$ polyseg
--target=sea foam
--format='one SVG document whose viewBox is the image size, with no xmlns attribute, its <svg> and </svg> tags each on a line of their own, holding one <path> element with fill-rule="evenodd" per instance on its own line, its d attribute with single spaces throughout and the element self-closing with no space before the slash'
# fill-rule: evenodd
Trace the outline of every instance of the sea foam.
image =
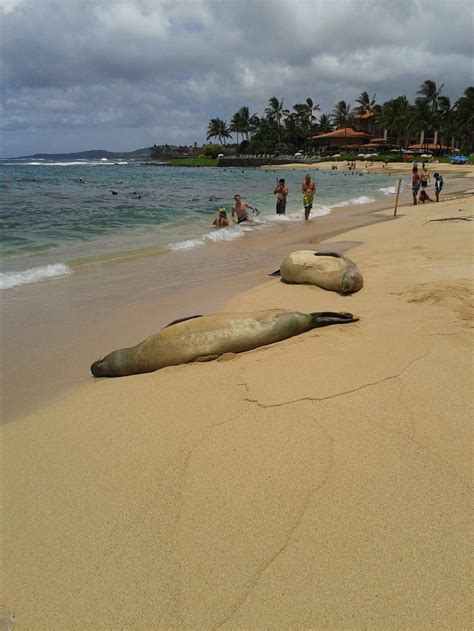
<svg viewBox="0 0 474 631">
<path fill-rule="evenodd" d="M 72 273 L 69 267 L 64 264 L 51 264 L 44 266 L 35 268 L 31 268 L 23 271 L 0 273 L 0 289 L 7 289 L 26 284 L 36 283 L 47 279 L 70 274 Z"/>
<path fill-rule="evenodd" d="M 173 251 L 186 250 L 203 245 L 207 242 L 216 243 L 220 243 L 233 240 L 243 236 L 243 234 L 251 229 L 250 227 L 236 226 L 231 227 L 216 229 L 198 238 L 168 244 L 167 248 Z"/>
<path fill-rule="evenodd" d="M 390 186 L 388 187 L 383 187 L 379 189 L 384 195 L 386 195 L 395 194 L 396 190 L 396 187 L 394 186 Z"/>
</svg>

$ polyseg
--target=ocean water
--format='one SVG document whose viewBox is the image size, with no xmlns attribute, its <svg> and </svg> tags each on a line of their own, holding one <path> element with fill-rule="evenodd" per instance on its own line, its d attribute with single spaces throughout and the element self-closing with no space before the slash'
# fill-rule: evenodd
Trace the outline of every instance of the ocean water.
<svg viewBox="0 0 474 631">
<path fill-rule="evenodd" d="M 78 267 L 102 261 L 124 261 L 144 255 L 177 252 L 242 238 L 250 231 L 275 229 L 278 224 L 288 225 L 303 221 L 301 186 L 305 171 L 252 168 L 185 168 L 148 165 L 136 162 L 84 161 L 65 162 L 31 161 L 0 161 L 0 185 L 1 257 L 0 288 L 6 289 L 25 284 L 36 284 L 53 277 L 71 275 Z M 351 174 L 341 166 L 337 171 L 310 170 L 317 184 L 317 193 L 311 217 L 316 219 L 346 205 L 365 204 L 395 194 L 394 179 L 382 174 L 363 172 Z M 260 210 L 260 215 L 253 215 L 253 224 L 233 225 L 223 229 L 212 228 L 212 222 L 220 206 L 226 207 L 229 217 L 235 193 Z M 285 178 L 289 191 L 286 216 L 276 216 L 273 190 L 279 177 Z"/>
</svg>

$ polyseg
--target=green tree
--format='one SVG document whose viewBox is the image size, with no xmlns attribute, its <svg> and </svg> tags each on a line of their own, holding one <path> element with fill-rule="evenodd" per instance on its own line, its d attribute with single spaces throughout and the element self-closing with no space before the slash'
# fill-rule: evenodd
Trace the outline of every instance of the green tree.
<svg viewBox="0 0 474 631">
<path fill-rule="evenodd" d="M 221 151 L 221 146 L 216 144 L 206 144 L 203 148 L 203 153 L 205 157 L 211 158 L 215 159 Z"/>
<path fill-rule="evenodd" d="M 353 120 L 353 113 L 351 109 L 350 104 L 347 104 L 344 100 L 340 100 L 336 105 L 332 113 L 332 120 L 333 124 L 337 127 L 347 126 L 351 124 Z"/>
<path fill-rule="evenodd" d="M 362 115 L 367 113 L 370 114 L 374 114 L 375 112 L 376 95 L 375 92 L 371 98 L 367 91 L 363 91 L 360 95 L 356 100 L 359 105 L 355 110 L 356 114 Z"/>
<path fill-rule="evenodd" d="M 207 134 L 207 140 L 210 140 L 212 138 L 218 138 L 220 144 L 226 145 L 226 139 L 230 138 L 231 134 L 227 122 L 217 117 L 210 120 L 208 125 Z"/>
<path fill-rule="evenodd" d="M 283 118 L 289 115 L 289 110 L 283 108 L 283 97 L 280 102 L 274 95 L 269 100 L 269 105 L 265 110 L 266 118 L 270 121 L 276 122 L 277 127 L 280 140 L 281 135 L 281 131 L 282 123 Z"/>
<path fill-rule="evenodd" d="M 395 135 L 397 145 L 402 147 L 402 143 L 406 144 L 413 122 L 415 119 L 413 108 L 410 104 L 406 96 L 400 96 L 384 103 L 380 111 L 376 116 L 376 123 L 382 128 L 388 129 L 390 135 Z"/>
<path fill-rule="evenodd" d="M 301 127 L 305 127 L 310 132 L 316 120 L 315 112 L 320 110 L 319 104 L 315 105 L 312 99 L 308 97 L 304 103 L 298 103 L 293 106 L 298 120 Z"/>
<path fill-rule="evenodd" d="M 248 152 L 252 154 L 270 153 L 274 152 L 277 145 L 280 139 L 280 130 L 277 125 L 276 121 L 265 118 L 260 120 L 260 124 L 257 130 L 253 133 L 248 146 Z"/>
<path fill-rule="evenodd" d="M 239 144 L 239 134 L 243 135 L 245 132 L 245 126 L 243 118 L 241 114 L 240 110 L 234 114 L 230 122 L 229 126 L 229 130 L 236 134 L 236 140 Z"/>
<path fill-rule="evenodd" d="M 421 95 L 419 98 L 424 102 L 430 105 L 433 113 L 437 112 L 440 100 L 441 92 L 445 84 L 442 84 L 438 89 L 435 81 L 430 80 L 426 80 L 418 89 L 417 94 Z"/>
<path fill-rule="evenodd" d="M 329 133 L 333 131 L 333 127 L 330 116 L 323 113 L 320 117 L 318 125 L 318 129 L 320 133 Z"/>
<path fill-rule="evenodd" d="M 451 128 L 451 132 L 456 142 L 456 146 L 460 146 L 464 152 L 473 151 L 474 147 L 474 87 L 470 86 L 464 91 L 463 96 L 456 101 L 454 108 L 454 114 L 452 118 Z"/>
</svg>

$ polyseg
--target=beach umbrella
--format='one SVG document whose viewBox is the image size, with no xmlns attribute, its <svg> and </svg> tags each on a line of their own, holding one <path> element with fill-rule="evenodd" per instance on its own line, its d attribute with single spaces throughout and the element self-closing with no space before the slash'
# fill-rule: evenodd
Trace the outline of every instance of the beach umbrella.
<svg viewBox="0 0 474 631">
<path fill-rule="evenodd" d="M 341 157 L 341 155 L 339 154 L 334 154 L 332 157 L 332 158 Z"/>
<path fill-rule="evenodd" d="M 366 157 L 364 156 L 366 155 L 361 153 L 356 156 L 358 157 Z"/>
<path fill-rule="evenodd" d="M 429 158 L 433 156 L 430 154 L 421 154 L 420 158 L 421 157 L 424 157 Z"/>
</svg>

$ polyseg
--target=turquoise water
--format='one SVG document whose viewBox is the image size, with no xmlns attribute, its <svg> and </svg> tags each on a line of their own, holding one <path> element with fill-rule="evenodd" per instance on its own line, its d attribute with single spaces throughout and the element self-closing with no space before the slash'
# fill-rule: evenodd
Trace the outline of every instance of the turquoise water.
<svg viewBox="0 0 474 631">
<path fill-rule="evenodd" d="M 0 165 L 1 274 L 0 287 L 7 288 L 22 284 L 40 282 L 46 278 L 72 273 L 76 267 L 92 261 L 123 259 L 141 254 L 183 250 L 245 237 L 248 231 L 270 229 L 277 222 L 303 222 L 300 189 L 304 171 L 251 168 L 183 168 L 145 165 L 141 163 L 120 163 L 83 161 L 50 163 L 46 161 L 30 162 L 2 161 Z M 366 203 L 394 194 L 393 179 L 384 175 L 369 173 L 351 175 L 345 168 L 337 171 L 312 171 L 318 186 L 312 219 L 349 204 Z M 212 228 L 212 222 L 219 207 L 224 205 L 230 215 L 233 196 L 240 193 L 244 200 L 257 207 L 261 212 L 251 225 L 234 225 L 220 230 Z M 273 189 L 278 177 L 284 177 L 290 190 L 286 217 L 275 215 Z"/>
</svg>

